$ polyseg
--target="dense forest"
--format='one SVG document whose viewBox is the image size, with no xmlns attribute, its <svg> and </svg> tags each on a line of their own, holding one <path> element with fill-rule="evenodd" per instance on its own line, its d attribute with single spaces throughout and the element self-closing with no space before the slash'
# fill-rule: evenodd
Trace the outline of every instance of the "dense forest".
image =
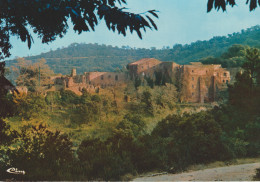
<svg viewBox="0 0 260 182">
<path fill-rule="evenodd" d="M 27 57 L 24 59 L 35 61 L 40 58 L 46 59 L 48 64 L 52 70 L 56 73 L 69 74 L 72 68 L 77 68 L 78 73 L 82 73 L 88 71 L 113 71 L 124 68 L 129 63 L 144 58 L 149 58 L 151 57 L 156 58 L 162 61 L 173 61 L 180 64 L 187 64 L 190 62 L 194 62 L 209 58 L 218 58 L 234 44 L 239 44 L 247 46 L 260 48 L 260 26 L 258 25 L 244 30 L 239 33 L 235 33 L 224 36 L 218 36 L 206 41 L 197 41 L 190 44 L 183 45 L 179 44 L 173 45 L 172 47 L 166 46 L 162 49 L 156 49 L 154 46 L 149 49 L 139 48 L 132 48 L 128 46 L 122 46 L 121 48 L 104 45 L 92 44 L 83 44 L 74 43 L 65 48 L 62 48 L 35 56 Z M 15 60 L 7 61 L 7 68 L 14 64 Z"/>
<path fill-rule="evenodd" d="M 0 156 L 0 180 L 10 179 L 14 177 L 5 172 L 7 168 L 14 167 L 26 171 L 26 175 L 16 175 L 15 180 L 130 180 L 134 176 L 151 171 L 166 171 L 173 173 L 184 171 L 189 165 L 200 164 L 205 164 L 216 161 L 223 161 L 228 162 L 235 159 L 245 157 L 259 157 L 260 147 L 260 50 L 256 48 L 246 48 L 244 51 L 242 67 L 244 72 L 237 72 L 234 84 L 229 85 L 227 100 L 220 105 L 210 105 L 210 109 L 200 109 L 202 105 L 194 105 L 198 110 L 191 111 L 186 105 L 178 102 L 176 88 L 172 83 L 153 87 L 130 84 L 124 88 L 116 87 L 105 92 L 89 93 L 84 89 L 81 96 L 67 90 L 48 92 L 42 95 L 39 91 L 9 94 L 4 87 L 0 87 Z M 5 68 L 0 63 L 0 79 L 4 74 Z"/>
</svg>

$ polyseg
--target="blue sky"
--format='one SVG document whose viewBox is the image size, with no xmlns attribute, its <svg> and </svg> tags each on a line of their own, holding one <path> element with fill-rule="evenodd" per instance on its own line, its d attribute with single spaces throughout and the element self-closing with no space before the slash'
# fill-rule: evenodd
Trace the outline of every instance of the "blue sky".
<svg viewBox="0 0 260 182">
<path fill-rule="evenodd" d="M 53 42 L 48 44 L 42 44 L 40 40 L 34 34 L 34 43 L 29 51 L 26 43 L 22 43 L 17 37 L 12 37 L 11 42 L 13 46 L 11 50 L 12 58 L 38 54 L 49 51 L 50 49 L 54 50 L 58 48 L 65 47 L 74 42 L 81 43 L 96 43 L 116 46 L 120 47 L 124 45 L 128 45 L 132 47 L 141 48 L 148 48 L 152 47 L 161 48 L 164 46 L 168 46 L 172 47 L 175 44 L 187 44 L 199 40 L 208 40 L 214 36 L 221 36 L 240 31 L 255 25 L 260 24 L 260 7 L 250 13 L 249 7 L 245 4 L 246 0 L 237 0 L 237 6 L 227 9 L 227 12 L 213 10 L 209 13 L 206 12 L 207 8 L 207 0 L 127 0 L 128 4 L 125 6 L 131 11 L 137 13 L 141 13 L 147 10 L 155 9 L 159 11 L 159 19 L 154 20 L 158 27 L 158 31 L 150 30 L 143 34 L 143 40 L 139 39 L 136 33 L 130 34 L 130 31 L 125 37 L 116 33 L 110 32 L 102 21 L 100 23 L 96 28 L 95 32 L 86 32 L 79 35 L 73 31 L 72 27 L 69 29 L 67 34 L 62 39 L 58 38 Z"/>
</svg>

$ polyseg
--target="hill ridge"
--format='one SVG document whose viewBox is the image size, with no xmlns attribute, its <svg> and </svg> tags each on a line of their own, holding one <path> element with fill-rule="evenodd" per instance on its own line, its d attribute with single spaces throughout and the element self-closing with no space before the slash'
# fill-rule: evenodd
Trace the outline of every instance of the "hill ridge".
<svg viewBox="0 0 260 182">
<path fill-rule="evenodd" d="M 149 49 L 141 48 L 130 48 L 129 46 L 115 47 L 108 45 L 78 43 L 74 43 L 64 48 L 59 48 L 54 51 L 50 51 L 36 56 L 26 57 L 24 58 L 33 61 L 43 57 L 47 60 L 47 64 L 53 69 L 55 73 L 69 74 L 71 68 L 77 66 L 81 68 L 77 70 L 79 74 L 88 71 L 113 71 L 117 68 L 122 69 L 129 63 L 147 57 L 152 57 L 164 61 L 173 61 L 179 64 L 186 64 L 190 62 L 196 62 L 205 57 L 211 56 L 215 57 L 219 56 L 234 44 L 241 44 L 260 48 L 260 24 L 239 32 L 232 33 L 225 36 L 216 36 L 206 41 L 199 40 L 188 45 L 175 44 L 172 48 L 158 49 L 153 48 Z M 7 66 L 13 65 L 14 60 L 11 60 Z"/>
</svg>

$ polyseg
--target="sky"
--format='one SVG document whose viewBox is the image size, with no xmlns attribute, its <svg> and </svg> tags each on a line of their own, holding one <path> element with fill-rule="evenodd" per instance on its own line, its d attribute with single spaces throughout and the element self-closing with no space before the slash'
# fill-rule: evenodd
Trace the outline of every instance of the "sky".
<svg viewBox="0 0 260 182">
<path fill-rule="evenodd" d="M 124 45 L 129 45 L 130 47 L 143 48 L 148 48 L 155 47 L 160 49 L 164 46 L 169 46 L 171 47 L 176 44 L 189 44 L 198 40 L 208 40 L 216 36 L 225 36 L 234 32 L 239 32 L 244 29 L 260 24 L 260 7 L 251 12 L 249 10 L 249 6 L 245 4 L 247 0 L 236 0 L 237 4 L 234 8 L 228 7 L 226 12 L 213 10 L 209 13 L 207 13 L 207 0 L 127 0 L 127 5 L 123 5 L 130 11 L 136 13 L 142 13 L 146 11 L 155 9 L 158 10 L 159 19 L 154 19 L 159 30 L 149 30 L 145 33 L 143 33 L 143 40 L 139 39 L 136 33 L 131 34 L 128 32 L 127 36 L 119 35 L 108 30 L 103 20 L 101 20 L 96 28 L 94 32 L 85 32 L 78 35 L 71 26 L 66 35 L 62 38 L 58 38 L 50 44 L 42 44 L 40 39 L 35 35 L 33 35 L 34 43 L 29 51 L 26 43 L 22 43 L 17 37 L 11 37 L 11 43 L 13 47 L 11 50 L 11 58 L 37 55 L 43 52 L 47 52 L 52 49 L 55 50 L 58 48 L 66 47 L 72 43 L 95 43 L 116 46 L 120 47 Z"/>
</svg>

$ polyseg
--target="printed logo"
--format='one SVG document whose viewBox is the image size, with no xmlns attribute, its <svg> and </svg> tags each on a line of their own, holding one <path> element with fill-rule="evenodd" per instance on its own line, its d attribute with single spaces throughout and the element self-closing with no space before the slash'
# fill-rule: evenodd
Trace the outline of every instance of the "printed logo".
<svg viewBox="0 0 260 182">
<path fill-rule="evenodd" d="M 20 174 L 25 175 L 25 171 L 21 171 L 16 168 L 12 168 L 14 167 L 7 169 L 7 172 L 13 174 Z"/>
</svg>

